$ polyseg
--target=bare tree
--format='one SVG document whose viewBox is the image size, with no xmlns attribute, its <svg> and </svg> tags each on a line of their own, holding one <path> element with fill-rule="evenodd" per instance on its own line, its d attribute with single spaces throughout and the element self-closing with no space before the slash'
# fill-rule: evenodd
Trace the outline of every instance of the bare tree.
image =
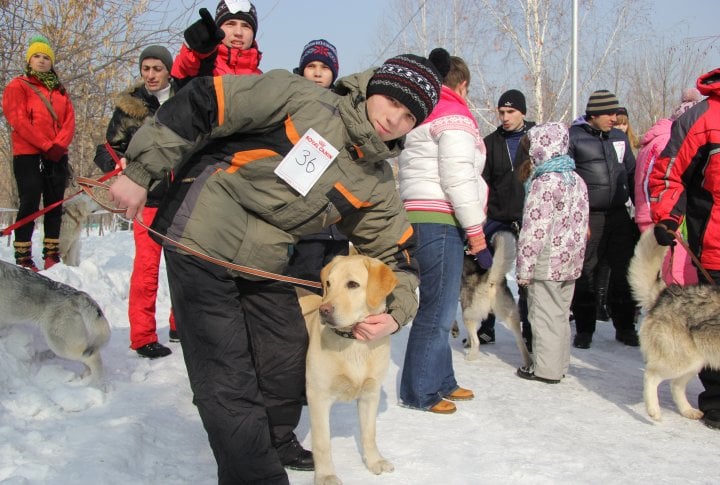
<svg viewBox="0 0 720 485">
<path fill-rule="evenodd" d="M 382 39 L 387 51 L 399 52 L 399 48 L 424 53 L 430 45 L 443 45 L 452 53 L 464 57 L 472 69 L 471 102 L 479 122 L 488 130 L 495 126 L 495 102 L 504 90 L 516 87 L 526 93 L 531 117 L 537 121 L 552 120 L 570 121 L 571 3 L 566 0 L 479 0 L 459 2 L 428 2 L 421 0 L 396 0 L 394 6 L 398 14 L 391 17 L 396 24 L 384 32 L 401 32 L 394 40 Z M 581 2 L 580 30 L 583 34 L 580 49 L 582 93 L 591 92 L 602 77 L 609 62 L 620 51 L 620 34 L 630 32 L 631 21 L 636 29 L 643 18 L 637 14 L 645 8 L 642 0 L 617 0 L 597 2 L 589 0 Z"/>
<path fill-rule="evenodd" d="M 658 120 L 669 116 L 673 108 L 679 104 L 681 92 L 686 88 L 695 86 L 696 78 L 701 74 L 717 66 L 709 64 L 709 54 L 720 46 L 720 36 L 704 38 L 687 38 L 680 42 L 673 42 L 659 35 L 653 42 L 644 45 L 642 51 L 635 51 L 627 58 L 619 60 L 614 72 L 616 89 L 628 108 L 634 129 L 641 134 L 648 130 Z"/>
<path fill-rule="evenodd" d="M 0 95 L 9 81 L 22 72 L 25 66 L 24 55 L 30 38 L 40 33 L 49 39 L 56 56 L 58 75 L 68 90 L 76 112 L 76 133 L 70 149 L 70 159 L 77 175 L 92 176 L 100 174 L 93 163 L 95 146 L 102 141 L 116 95 L 138 76 L 137 56 L 144 47 L 151 44 L 163 44 L 175 52 L 181 43 L 181 32 L 197 14 L 198 0 L 139 0 L 132 2 L 121 0 L 1 0 L 0 5 L 0 40 L 4 48 L 0 52 Z M 16 206 L 17 196 L 12 170 L 12 155 L 8 126 L 6 120 L 0 127 L 0 207 Z"/>
</svg>

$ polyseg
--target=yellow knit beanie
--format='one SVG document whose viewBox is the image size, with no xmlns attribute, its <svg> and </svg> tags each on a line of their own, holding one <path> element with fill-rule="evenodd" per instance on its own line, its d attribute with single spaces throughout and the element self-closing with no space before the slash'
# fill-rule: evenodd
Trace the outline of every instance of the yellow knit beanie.
<svg viewBox="0 0 720 485">
<path fill-rule="evenodd" d="M 30 43 L 28 49 L 26 53 L 26 62 L 30 63 L 29 62 L 31 58 L 34 54 L 41 53 L 46 55 L 50 58 L 53 65 L 55 64 L 55 55 L 53 51 L 47 38 L 38 35 L 31 38 Z"/>
</svg>

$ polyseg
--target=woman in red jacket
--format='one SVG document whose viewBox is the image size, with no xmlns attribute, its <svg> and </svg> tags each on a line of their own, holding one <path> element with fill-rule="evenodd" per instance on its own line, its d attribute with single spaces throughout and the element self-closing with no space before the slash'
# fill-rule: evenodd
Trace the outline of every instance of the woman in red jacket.
<svg viewBox="0 0 720 485">
<path fill-rule="evenodd" d="M 41 197 L 45 207 L 63 199 L 69 172 L 67 152 L 75 131 L 74 108 L 54 69 L 55 55 L 47 39 L 39 35 L 31 39 L 26 55 L 26 65 L 24 74 L 13 79 L 7 86 L 3 95 L 3 112 L 12 130 L 13 169 L 18 189 L 19 199 L 17 221 L 39 210 Z M 43 246 L 44 268 L 47 269 L 59 261 L 59 239 L 62 211 L 61 204 L 44 215 L 44 239 Z M 29 222 L 15 229 L 14 249 L 17 264 L 35 271 L 39 271 L 32 259 L 32 236 L 35 222 Z"/>
</svg>

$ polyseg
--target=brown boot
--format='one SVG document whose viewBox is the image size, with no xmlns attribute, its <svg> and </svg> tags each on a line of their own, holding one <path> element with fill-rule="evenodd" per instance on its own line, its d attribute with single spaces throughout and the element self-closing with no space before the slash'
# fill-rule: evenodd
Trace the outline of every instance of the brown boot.
<svg viewBox="0 0 720 485">
<path fill-rule="evenodd" d="M 43 249 L 44 269 L 48 269 L 60 262 L 59 247 L 59 239 L 55 239 L 45 238 L 43 242 Z"/>
<path fill-rule="evenodd" d="M 19 266 L 24 267 L 31 270 L 35 272 L 39 271 L 32 259 L 31 251 L 32 243 L 30 242 L 20 242 L 14 241 L 13 246 L 14 244 L 16 264 Z"/>
</svg>

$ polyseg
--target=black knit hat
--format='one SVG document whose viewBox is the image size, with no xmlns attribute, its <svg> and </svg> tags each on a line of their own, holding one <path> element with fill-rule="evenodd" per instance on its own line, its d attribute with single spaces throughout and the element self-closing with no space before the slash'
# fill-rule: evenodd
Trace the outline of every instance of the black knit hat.
<svg viewBox="0 0 720 485">
<path fill-rule="evenodd" d="M 525 97 L 521 91 L 513 89 L 507 91 L 501 95 L 498 101 L 498 108 L 506 107 L 515 109 L 521 112 L 522 114 L 526 114 L 526 101 Z"/>
<path fill-rule="evenodd" d="M 217 6 L 215 16 L 215 24 L 219 27 L 225 22 L 231 19 L 243 20 L 249 23 L 254 33 L 254 37 L 257 35 L 258 23 L 256 8 L 250 1 L 234 2 L 237 3 L 241 3 L 239 11 L 231 12 L 228 7 L 225 0 L 220 0 Z"/>
<path fill-rule="evenodd" d="M 422 123 L 432 111 L 438 102 L 442 84 L 442 80 L 447 71 L 441 73 L 433 62 L 426 58 L 411 54 L 404 54 L 389 59 L 376 70 L 367 87 L 367 96 L 382 94 L 393 98 L 409 109 L 416 119 L 416 126 Z M 443 49 L 436 49 L 430 54 L 436 59 L 447 57 L 447 65 L 449 69 L 449 54 Z"/>
<path fill-rule="evenodd" d="M 169 73 L 172 69 L 173 63 L 173 58 L 171 54 L 168 49 L 162 46 L 158 45 L 151 45 L 144 49 L 141 53 L 139 57 L 139 66 L 142 71 L 142 62 L 148 58 L 152 58 L 160 60 L 165 66 Z"/>
<path fill-rule="evenodd" d="M 586 109 L 586 113 L 588 116 L 608 114 L 616 114 L 620 107 L 617 97 L 614 94 L 607 90 L 597 90 L 590 95 Z"/>
<path fill-rule="evenodd" d="M 305 68 L 308 64 L 314 61 L 320 61 L 330 68 L 332 75 L 332 82 L 334 83 L 338 75 L 339 63 L 336 49 L 334 45 L 324 39 L 313 40 L 306 44 L 301 55 L 299 66 L 299 74 L 302 75 Z"/>
</svg>

